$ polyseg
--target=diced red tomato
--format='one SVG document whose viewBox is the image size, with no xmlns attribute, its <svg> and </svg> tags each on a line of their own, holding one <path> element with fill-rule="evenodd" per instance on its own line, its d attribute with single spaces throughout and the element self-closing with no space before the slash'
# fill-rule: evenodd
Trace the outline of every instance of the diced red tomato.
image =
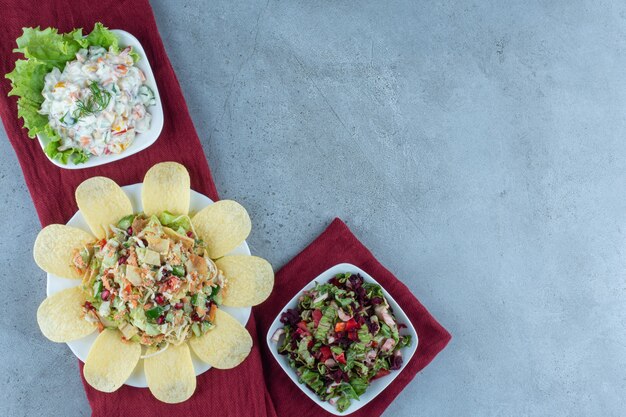
<svg viewBox="0 0 626 417">
<path fill-rule="evenodd" d="M 360 327 L 354 318 L 350 318 L 350 320 L 346 322 L 345 326 L 345 330 L 348 331 L 352 330 L 353 329 L 357 329 Z"/>
<path fill-rule="evenodd" d="M 380 378 L 389 374 L 390 372 L 389 370 L 385 369 L 380 369 L 372 379 L 373 380 Z"/>
<path fill-rule="evenodd" d="M 312 311 L 312 316 L 314 323 L 314 324 L 316 328 L 319 324 L 319 320 L 320 321 L 323 315 L 320 309 L 316 309 Z"/>
<path fill-rule="evenodd" d="M 332 353 L 330 347 L 328 346 L 321 346 L 319 352 L 320 350 L 320 361 L 323 362 L 332 357 Z"/>
<path fill-rule="evenodd" d="M 342 364 L 346 364 L 345 354 L 343 352 L 337 355 L 334 355 L 334 359 L 338 362 Z"/>
<path fill-rule="evenodd" d="M 302 335 L 302 334 L 306 335 L 310 335 L 310 332 L 307 327 L 305 322 L 303 321 L 302 321 L 297 324 L 297 326 L 296 333 Z"/>
</svg>

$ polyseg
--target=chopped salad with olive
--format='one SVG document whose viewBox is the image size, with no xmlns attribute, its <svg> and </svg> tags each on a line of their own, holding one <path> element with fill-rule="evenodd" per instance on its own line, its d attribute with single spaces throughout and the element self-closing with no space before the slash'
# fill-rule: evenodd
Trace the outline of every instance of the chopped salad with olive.
<svg viewBox="0 0 626 417">
<path fill-rule="evenodd" d="M 109 237 L 77 249 L 72 256 L 72 265 L 83 277 L 83 285 L 89 296 L 83 307 L 86 320 L 96 323 L 101 330 L 105 328 L 118 328 L 124 339 L 159 348 L 166 348 L 170 344 L 179 345 L 194 335 L 199 337 L 213 327 L 216 310 L 221 301 L 221 291 L 224 285 L 224 277 L 210 258 L 206 255 L 204 242 L 196 237 L 189 217 L 185 215 L 176 216 L 164 211 L 160 216 L 132 215 L 123 218 L 115 225 L 111 225 Z"/>
<path fill-rule="evenodd" d="M 360 274 L 342 273 L 330 279 L 327 283 L 317 284 L 311 289 L 302 293 L 298 300 L 297 307 L 283 312 L 280 319 L 284 326 L 273 335 L 272 340 L 278 343 L 279 354 L 287 355 L 290 366 L 295 369 L 300 381 L 313 391 L 323 400 L 335 405 L 339 411 L 344 411 L 365 392 L 371 381 L 400 369 L 403 361 L 401 349 L 411 344 L 411 335 L 400 335 L 400 330 L 407 326 L 398 323 L 379 285 L 365 282 Z"/>
</svg>

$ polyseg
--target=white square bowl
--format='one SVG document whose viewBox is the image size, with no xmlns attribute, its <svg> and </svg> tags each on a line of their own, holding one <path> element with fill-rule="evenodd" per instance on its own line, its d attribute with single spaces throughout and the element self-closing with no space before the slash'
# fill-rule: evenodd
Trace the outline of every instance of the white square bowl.
<svg viewBox="0 0 626 417">
<path fill-rule="evenodd" d="M 118 154 L 96 156 L 92 156 L 85 163 L 79 164 L 75 164 L 70 161 L 65 165 L 58 161 L 49 157 L 44 150 L 49 140 L 45 135 L 38 134 L 37 137 L 42 149 L 42 150 L 51 163 L 63 169 L 82 169 L 89 168 L 117 161 L 137 153 L 149 147 L 156 141 L 162 130 L 164 122 L 164 118 L 162 104 L 154 75 L 144 49 L 136 37 L 126 31 L 125 30 L 110 30 L 118 36 L 120 47 L 124 48 L 128 46 L 132 46 L 133 50 L 138 53 L 141 58 L 135 65 L 142 70 L 146 78 L 146 85 L 150 87 L 153 91 L 155 96 L 155 105 L 148 108 L 152 116 L 150 128 L 145 132 L 136 134 L 133 143 L 125 150 Z"/>
<path fill-rule="evenodd" d="M 326 411 L 335 415 L 347 415 L 360 409 L 381 393 L 404 369 L 416 351 L 418 343 L 418 337 L 414 327 L 405 313 L 389 293 L 371 276 L 356 266 L 346 263 L 342 263 L 332 267 L 315 278 L 303 288 L 288 302 L 275 319 L 270 327 L 266 337 L 267 344 L 274 357 L 291 380 L 314 402 Z M 278 354 L 278 344 L 270 340 L 278 328 L 284 327 L 280 320 L 281 314 L 288 309 L 297 307 L 297 301 L 302 292 L 311 289 L 318 283 L 324 283 L 337 274 L 346 272 L 362 275 L 364 282 L 378 284 L 392 309 L 398 323 L 408 326 L 399 333 L 411 336 L 411 345 L 401 349 L 403 360 L 401 368 L 371 382 L 365 393 L 361 395 L 359 400 L 352 400 L 351 404 L 344 412 L 339 412 L 335 406 L 326 401 L 323 401 L 303 383 L 299 383 L 295 370 L 289 366 L 287 355 Z"/>
</svg>

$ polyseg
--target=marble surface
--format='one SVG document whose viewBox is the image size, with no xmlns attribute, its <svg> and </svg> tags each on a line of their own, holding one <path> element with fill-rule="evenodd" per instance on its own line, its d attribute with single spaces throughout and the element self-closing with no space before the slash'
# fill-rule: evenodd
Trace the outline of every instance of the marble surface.
<svg viewBox="0 0 626 417">
<path fill-rule="evenodd" d="M 222 197 L 236 199 L 248 207 L 255 227 L 249 240 L 252 252 L 269 259 L 277 270 L 317 236 L 335 216 L 341 216 L 384 265 L 395 272 L 453 335 L 451 343 L 390 406 L 384 416 L 626 416 L 626 310 L 625 295 L 626 203 L 626 6 L 623 2 L 591 1 L 350 2 L 278 1 L 153 1 L 152 5 L 170 58 L 178 76 Z M 34 311 L 44 296 L 44 274 L 32 263 L 31 246 L 40 227 L 12 149 L 0 131 L 0 201 L 2 205 L 0 251 L 0 372 L 0 416 L 60 415 L 85 416 L 91 414 L 77 372 L 77 361 L 66 346 L 49 343 L 39 332 Z"/>
</svg>

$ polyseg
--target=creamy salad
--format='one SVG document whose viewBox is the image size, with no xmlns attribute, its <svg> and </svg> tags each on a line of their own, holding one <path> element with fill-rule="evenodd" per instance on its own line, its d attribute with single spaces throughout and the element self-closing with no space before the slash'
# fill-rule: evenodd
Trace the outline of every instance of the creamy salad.
<svg viewBox="0 0 626 417">
<path fill-rule="evenodd" d="M 130 47 L 124 49 L 118 53 L 98 46 L 91 46 L 87 49 L 80 49 L 76 54 L 76 60 L 67 63 L 62 72 L 57 67 L 45 76 L 45 83 L 42 93 L 44 100 L 41 106 L 40 113 L 48 116 L 49 124 L 59 136 L 61 141 L 58 151 L 74 148 L 83 149 L 87 154 L 96 156 L 120 153 L 131 145 L 137 133 L 142 133 L 149 129 L 151 121 L 151 115 L 146 108 L 155 104 L 154 92 L 145 84 L 146 78 L 143 72 L 135 66 Z"/>
</svg>

